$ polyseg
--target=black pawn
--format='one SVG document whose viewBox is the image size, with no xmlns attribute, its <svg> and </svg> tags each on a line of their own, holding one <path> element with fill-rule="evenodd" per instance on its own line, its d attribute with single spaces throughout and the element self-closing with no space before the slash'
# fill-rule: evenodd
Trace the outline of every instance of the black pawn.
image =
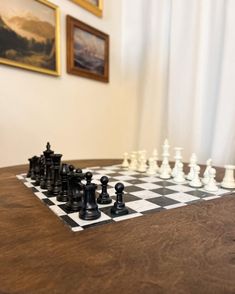
<svg viewBox="0 0 235 294">
<path fill-rule="evenodd" d="M 37 159 L 38 157 L 37 156 L 33 156 L 31 159 L 32 161 L 31 176 L 31 180 L 36 180 L 35 169 L 37 163 Z"/>
<path fill-rule="evenodd" d="M 86 172 L 85 176 L 86 180 L 86 185 L 90 185 L 92 180 L 93 174 L 90 172 Z"/>
<path fill-rule="evenodd" d="M 35 157 L 35 163 L 34 167 L 35 181 L 33 184 L 36 186 L 39 186 L 40 184 L 40 158 L 36 156 Z"/>
<path fill-rule="evenodd" d="M 102 190 L 98 198 L 97 197 L 97 202 L 100 204 L 109 204 L 113 201 L 112 200 L 109 195 L 107 191 L 107 188 L 109 180 L 107 176 L 102 176 L 100 180 L 102 188 Z"/>
<path fill-rule="evenodd" d="M 69 165 L 68 168 L 70 173 L 72 173 L 76 170 L 75 169 L 74 165 Z"/>
<path fill-rule="evenodd" d="M 82 169 L 78 168 L 76 169 L 76 173 L 81 174 L 82 174 Z"/>
<path fill-rule="evenodd" d="M 125 204 L 123 199 L 124 189 L 124 185 L 120 182 L 115 185 L 116 195 L 116 201 L 112 207 L 111 209 L 111 213 L 117 215 L 122 216 L 120 215 L 125 215 L 129 213 L 128 209 L 125 206 Z"/>
<path fill-rule="evenodd" d="M 97 219 L 101 216 L 101 212 L 99 211 L 98 206 L 96 202 L 96 193 L 95 193 L 97 186 L 97 185 L 92 183 L 84 186 L 84 194 L 83 198 L 82 207 L 79 213 L 79 217 L 84 220 L 93 220 Z"/>
<path fill-rule="evenodd" d="M 29 178 L 31 177 L 32 167 L 32 158 L 30 158 L 28 159 L 29 163 L 29 169 L 27 174 L 26 177 Z"/>
</svg>

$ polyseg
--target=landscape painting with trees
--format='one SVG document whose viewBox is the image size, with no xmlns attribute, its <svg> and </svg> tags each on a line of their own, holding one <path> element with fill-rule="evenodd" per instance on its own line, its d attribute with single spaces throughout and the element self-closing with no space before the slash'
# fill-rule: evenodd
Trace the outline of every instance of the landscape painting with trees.
<svg viewBox="0 0 235 294">
<path fill-rule="evenodd" d="M 47 1 L 43 0 L 1 0 L 0 9 L 0 62 L 6 64 L 55 75 L 59 75 L 58 36 L 57 32 L 58 20 L 58 12 L 57 7 Z"/>
</svg>

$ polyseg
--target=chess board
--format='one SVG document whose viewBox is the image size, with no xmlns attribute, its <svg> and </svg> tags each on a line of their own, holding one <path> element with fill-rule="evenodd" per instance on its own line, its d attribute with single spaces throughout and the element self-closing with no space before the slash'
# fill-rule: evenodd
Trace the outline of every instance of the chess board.
<svg viewBox="0 0 235 294">
<path fill-rule="evenodd" d="M 235 191 L 220 188 L 215 194 L 206 192 L 203 188 L 197 189 L 190 187 L 188 183 L 177 185 L 172 179 L 168 180 L 163 180 L 156 176 L 148 176 L 147 174 L 123 169 L 121 166 L 113 165 L 114 166 L 100 167 L 92 167 L 88 169 L 83 169 L 83 172 L 90 171 L 93 173 L 93 182 L 98 184 L 97 192 L 101 192 L 100 182 L 100 178 L 105 175 L 109 177 L 108 189 L 107 190 L 112 199 L 112 203 L 107 205 L 98 205 L 101 212 L 101 216 L 98 220 L 89 221 L 81 220 L 78 215 L 78 212 L 74 212 L 70 213 L 66 212 L 66 208 L 65 203 L 59 202 L 57 201 L 55 196 L 48 196 L 46 191 L 37 186 L 34 186 L 33 182 L 30 178 L 26 178 L 26 174 L 17 175 L 17 178 L 23 182 L 28 188 L 32 190 L 32 194 L 38 198 L 67 225 L 75 232 L 83 231 L 85 229 L 99 225 L 121 221 L 136 217 L 139 217 L 151 213 L 157 213 L 165 210 L 172 209 L 188 205 L 200 201 L 206 201 L 228 195 Z M 126 206 L 129 210 L 129 214 L 122 216 L 111 215 L 110 210 L 115 201 L 115 191 L 114 187 L 117 182 L 121 182 L 125 185 L 125 190 L 124 198 Z"/>
</svg>

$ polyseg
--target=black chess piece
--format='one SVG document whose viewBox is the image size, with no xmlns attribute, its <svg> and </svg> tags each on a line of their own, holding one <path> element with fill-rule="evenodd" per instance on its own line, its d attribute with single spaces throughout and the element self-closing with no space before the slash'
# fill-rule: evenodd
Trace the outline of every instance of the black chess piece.
<svg viewBox="0 0 235 294">
<path fill-rule="evenodd" d="M 55 154 L 53 153 L 55 152 L 50 149 L 51 147 L 49 141 L 46 146 L 46 150 L 44 151 L 43 152 L 45 159 L 45 171 L 46 169 L 45 176 L 45 183 L 46 181 L 45 187 L 50 190 L 52 185 L 52 172 L 51 167 L 52 163 L 51 154 Z"/>
<path fill-rule="evenodd" d="M 53 183 L 52 194 L 56 196 L 60 193 L 61 185 L 60 176 L 59 172 L 60 168 L 62 154 L 53 154 L 51 155 L 53 166 Z"/>
<path fill-rule="evenodd" d="M 46 172 L 45 159 L 44 155 L 41 155 L 40 158 L 40 188 L 42 189 L 46 189 Z"/>
<path fill-rule="evenodd" d="M 68 174 L 68 201 L 65 205 L 67 210 L 70 212 L 76 212 L 80 210 L 82 206 L 82 195 L 81 191 L 83 190 L 83 186 L 84 186 L 81 182 L 81 176 L 74 171 L 72 173 L 71 170 Z"/>
<path fill-rule="evenodd" d="M 32 164 L 31 173 L 31 180 L 36 180 L 35 172 L 36 162 L 36 161 L 38 157 L 37 156 L 33 156 L 31 159 Z"/>
<path fill-rule="evenodd" d="M 59 194 L 58 196 L 57 194 L 57 201 L 62 202 L 67 202 L 69 200 L 68 195 L 68 175 L 69 171 L 68 164 L 62 164 L 61 171 L 60 169 L 61 185 L 61 190 Z"/>
<path fill-rule="evenodd" d="M 124 189 L 124 185 L 120 182 L 115 185 L 116 195 L 116 201 L 112 207 L 111 209 L 111 213 L 114 214 L 121 216 L 121 215 L 125 215 L 129 213 L 128 209 L 125 206 L 125 204 L 123 199 Z"/>
<path fill-rule="evenodd" d="M 88 171 L 88 173 L 87 171 L 85 175 L 86 181 L 86 185 L 92 184 L 91 183 L 93 175 L 92 173 Z"/>
<path fill-rule="evenodd" d="M 76 170 L 75 169 L 74 165 L 69 165 L 68 168 L 70 173 L 72 173 Z"/>
<path fill-rule="evenodd" d="M 96 200 L 96 194 L 95 192 L 97 188 L 97 185 L 93 183 L 89 183 L 91 184 L 86 184 L 84 187 L 84 194 L 82 203 L 82 207 L 80 211 L 79 212 L 79 217 L 84 220 L 93 220 L 97 219 L 101 216 L 101 212 L 99 211 L 98 206 Z"/>
<path fill-rule="evenodd" d="M 39 186 L 40 184 L 40 158 L 37 156 L 35 156 L 33 160 L 34 170 L 35 182 L 33 183 L 35 186 Z"/>
<path fill-rule="evenodd" d="M 32 168 L 32 158 L 30 158 L 28 159 L 29 163 L 29 168 L 28 172 L 26 176 L 27 178 L 31 178 Z"/>
<path fill-rule="evenodd" d="M 107 191 L 107 188 L 109 180 L 107 176 L 102 176 L 100 180 L 102 188 L 102 190 L 98 198 L 97 197 L 97 202 L 100 204 L 109 204 L 113 201 L 112 200 L 109 195 Z"/>
<path fill-rule="evenodd" d="M 47 165 L 48 171 L 46 183 L 47 194 L 50 195 L 52 195 L 53 189 L 53 185 L 54 179 L 53 181 L 54 175 L 53 162 L 51 157 L 50 156 L 50 160 L 51 161 L 47 160 Z M 50 166 L 49 164 L 50 162 Z"/>
<path fill-rule="evenodd" d="M 83 169 L 77 168 L 76 171 L 76 173 L 81 174 L 83 173 L 82 170 Z"/>
</svg>

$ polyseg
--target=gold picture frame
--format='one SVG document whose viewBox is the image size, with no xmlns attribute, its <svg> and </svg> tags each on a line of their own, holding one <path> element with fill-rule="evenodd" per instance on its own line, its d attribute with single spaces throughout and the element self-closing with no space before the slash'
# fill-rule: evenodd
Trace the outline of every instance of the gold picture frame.
<svg viewBox="0 0 235 294">
<path fill-rule="evenodd" d="M 14 0 L 1 0 L 0 11 L 0 45 L 0 64 L 8 65 L 24 69 L 47 74 L 56 76 L 60 75 L 60 12 L 58 6 L 55 5 L 46 0 L 21 0 L 22 1 Z"/>
<path fill-rule="evenodd" d="M 97 16 L 100 17 L 102 17 L 103 13 L 103 0 L 72 0 L 72 1 L 80 6 L 85 9 Z M 97 3 L 94 3 L 95 2 Z"/>
<path fill-rule="evenodd" d="M 67 72 L 71 74 L 107 83 L 109 82 L 109 35 L 94 28 L 79 20 L 67 15 Z"/>
</svg>

